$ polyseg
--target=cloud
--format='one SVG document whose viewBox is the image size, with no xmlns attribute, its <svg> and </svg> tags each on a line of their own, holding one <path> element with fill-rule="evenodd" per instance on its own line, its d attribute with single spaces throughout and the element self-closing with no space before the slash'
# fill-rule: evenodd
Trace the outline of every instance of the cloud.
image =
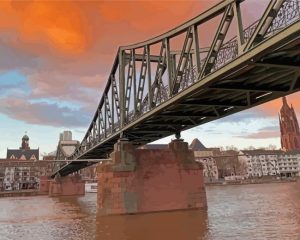
<svg viewBox="0 0 300 240">
<path fill-rule="evenodd" d="M 279 129 L 279 124 L 276 125 L 271 126 L 267 126 L 259 129 L 259 131 L 277 131 L 278 133 Z"/>
<path fill-rule="evenodd" d="M 264 139 L 280 137 L 280 135 L 278 131 L 260 131 L 262 132 L 253 133 L 248 135 L 242 136 L 237 136 L 237 137 L 249 139 Z"/>
<path fill-rule="evenodd" d="M 78 103 L 86 106 L 91 105 L 95 108 L 101 96 L 103 86 L 104 80 L 103 82 L 104 77 L 99 75 L 91 76 L 87 76 L 81 77 L 71 74 L 60 74 L 56 72 L 38 72 L 30 75 L 28 81 L 32 88 L 32 98 L 43 98 L 47 97 L 67 101 Z M 43 81 L 46 77 L 49 81 Z"/>
<path fill-rule="evenodd" d="M 12 118 L 28 123 L 42 125 L 46 125 L 60 127 L 87 127 L 91 117 L 91 113 L 82 108 L 78 110 L 67 107 L 61 107 L 55 103 L 48 103 L 44 102 L 30 103 L 24 99 L 16 98 L 7 98 L 3 99 L 0 99 L 0 107 L 3 113 Z"/>
<path fill-rule="evenodd" d="M 257 111 L 260 111 L 260 115 L 276 117 L 278 117 L 278 112 L 279 112 L 282 105 L 282 98 L 278 98 L 278 99 L 272 101 L 258 107 L 257 106 Z M 289 105 L 293 105 L 295 110 L 299 116 L 300 114 L 300 93 L 298 92 L 287 96 L 287 100 Z"/>
<path fill-rule="evenodd" d="M 62 2 L 54 1 L 41 1 L 29 0 L 27 1 L 0 1 L 0 54 L 5 57 L 0 57 L 0 72 L 17 70 L 26 77 L 29 88 L 24 91 L 30 92 L 29 100 L 43 98 L 54 99 L 58 101 L 68 101 L 95 110 L 107 80 L 116 53 L 119 46 L 141 41 L 164 32 L 197 14 L 214 3 L 206 1 L 202 3 L 195 1 L 163 1 L 159 2 L 145 1 L 122 1 L 118 2 L 110 1 L 92 1 L 86 2 L 66 0 Z M 11 96 L 12 89 L 1 87 L 6 97 Z M 14 89 L 14 93 L 19 93 L 24 90 L 24 85 L 20 85 Z"/>
<path fill-rule="evenodd" d="M 275 138 L 280 137 L 280 131 L 278 123 L 277 125 L 272 125 L 263 127 L 259 129 L 255 133 L 243 132 L 245 134 L 237 136 L 236 137 L 248 139 L 262 139 Z"/>
<path fill-rule="evenodd" d="M 119 46 L 126 45 L 146 40 L 165 32 L 181 24 L 214 5 L 220 1 L 173 1 L 169 0 L 161 1 L 73 1 L 69 0 L 63 1 L 12 1 L 0 1 L 0 54 L 5 57 L 0 57 L 0 72 L 17 70 L 26 77 L 27 81 L 14 87 L 0 86 L 1 92 L 5 92 L 5 99 L 0 101 L 12 101 L 12 96 L 16 96 L 25 101 L 23 106 L 39 113 L 42 103 L 30 103 L 31 100 L 37 100 L 46 98 L 59 102 L 56 104 L 43 103 L 53 111 L 57 108 L 59 116 L 62 110 L 71 111 L 60 107 L 59 101 L 63 101 L 78 105 L 80 109 L 84 109 L 89 114 L 95 111 L 108 77 L 116 53 Z M 276 102 L 268 105 L 269 110 L 262 106 L 262 112 L 254 111 L 239 113 L 220 120 L 226 122 L 241 122 L 267 115 L 274 116 L 274 109 L 279 106 Z M 50 118 L 44 118 L 37 114 L 43 121 L 33 120 L 47 125 L 57 121 Z M 248 11 L 245 15 L 249 19 L 255 18 L 256 12 Z M 1 106 L 0 111 L 12 116 L 17 115 Z M 206 41 L 201 34 L 201 44 Z M 295 106 L 300 101 L 295 99 Z M 31 122 L 33 117 L 27 116 Z M 69 118 L 63 118 L 68 122 Z"/>
<path fill-rule="evenodd" d="M 255 111 L 251 110 L 246 110 L 244 111 L 230 115 L 219 120 L 219 121 L 225 122 L 236 123 L 247 122 L 251 121 L 259 116 Z"/>
<path fill-rule="evenodd" d="M 267 119 L 272 120 L 276 122 L 278 122 L 278 113 L 279 113 L 282 106 L 282 98 L 279 98 L 274 100 L 250 109 L 242 111 L 218 120 L 218 122 L 229 123 L 248 123 L 251 121 L 256 121 L 259 119 Z M 293 106 L 297 116 L 300 116 L 300 93 L 298 92 L 287 96 L 287 98 L 289 106 Z M 268 129 L 260 129 L 263 130 L 270 130 Z"/>
<path fill-rule="evenodd" d="M 66 81 L 64 85 L 59 84 L 59 80 L 61 76 L 57 76 L 56 74 L 52 74 L 53 80 L 51 88 L 46 83 L 42 81 L 43 75 L 37 73 L 29 79 L 37 81 L 36 88 L 32 88 L 32 83 L 20 73 L 15 71 L 3 73 L 0 77 L 0 106 L 1 112 L 13 118 L 27 123 L 54 126 L 75 126 L 86 127 L 90 118 L 91 114 L 97 106 L 100 97 L 97 88 L 91 88 L 94 83 L 94 78 L 85 78 L 80 80 L 88 81 L 88 87 L 78 87 L 78 83 L 72 84 L 72 80 Z M 53 92 L 54 93 L 49 92 L 49 87 Z M 82 116 L 82 119 L 78 119 Z M 67 79 L 72 79 L 71 77 Z"/>
</svg>

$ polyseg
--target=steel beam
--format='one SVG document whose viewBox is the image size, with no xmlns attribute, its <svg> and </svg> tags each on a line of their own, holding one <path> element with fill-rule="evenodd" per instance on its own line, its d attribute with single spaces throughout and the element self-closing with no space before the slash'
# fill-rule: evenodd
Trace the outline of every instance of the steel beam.
<svg viewBox="0 0 300 240">
<path fill-rule="evenodd" d="M 221 101 L 213 101 L 215 100 L 209 101 L 198 100 L 194 100 L 192 101 L 188 101 L 180 103 L 179 104 L 179 105 L 188 106 L 213 106 L 228 107 L 232 106 L 239 107 L 243 107 L 248 106 L 239 102 Z"/>
<path fill-rule="evenodd" d="M 299 87 L 298 59 L 294 58 L 298 54 L 297 50 L 291 50 L 299 44 L 300 22 L 298 18 L 289 24 L 288 20 L 276 29 L 276 25 L 271 25 L 286 0 L 272 0 L 259 23 L 252 26 L 254 31 L 247 43 L 243 43 L 244 34 L 242 24 L 243 19 L 240 10 L 240 0 L 225 0 L 205 13 L 167 33 L 142 43 L 120 48 L 110 74 L 111 81 L 108 81 L 94 117 L 80 146 L 75 153 L 78 158 L 89 156 L 95 158 L 97 153 L 106 154 L 112 150 L 112 146 L 123 133 L 131 133 L 136 128 L 142 127 L 140 131 L 150 131 L 149 127 L 153 127 L 156 123 L 163 127 L 167 125 L 179 130 L 187 129 L 195 125 L 202 124 L 231 114 L 296 91 Z M 156 96 L 151 98 L 151 94 L 159 93 L 161 77 L 151 83 L 151 63 L 155 62 L 160 63 L 161 56 L 150 55 L 149 48 L 158 43 L 165 44 L 166 54 L 166 66 L 168 73 L 169 98 L 162 102 L 158 102 Z M 200 50 L 197 29 L 202 24 L 220 15 L 224 15 L 217 29 L 214 39 L 209 45 L 209 51 L 205 60 L 199 62 Z M 126 65 L 130 64 L 130 73 L 127 78 L 127 83 L 136 71 L 132 70 L 134 61 L 141 62 L 140 78 L 134 96 L 136 103 L 134 112 L 129 114 L 129 106 L 127 110 L 131 120 L 126 119 L 125 88 L 126 81 L 124 71 Z M 167 127 L 159 134 L 155 133 L 150 138 L 151 133 L 144 133 L 144 139 L 131 137 L 132 142 L 148 142 L 170 134 Z M 233 17 L 237 19 L 237 38 L 231 42 L 223 43 Z M 175 37 L 186 33 L 185 44 L 176 54 L 169 43 Z M 116 123 L 120 127 L 114 130 L 114 110 L 109 103 L 117 105 L 116 93 L 119 93 L 119 101 L 120 118 Z M 145 99 L 143 95 L 145 79 L 148 73 L 148 97 L 149 111 L 143 112 Z M 191 110 L 199 104 L 191 98 L 205 99 L 208 110 L 200 113 L 198 109 Z M 114 90 L 113 78 L 119 67 L 118 81 L 119 91 L 114 91 L 109 99 L 108 92 Z M 224 49 L 235 40 L 239 48 L 237 55 L 232 55 L 231 48 Z M 197 81 L 190 85 L 193 80 L 194 68 L 200 75 L 201 81 Z M 72 169 L 72 165 L 68 165 L 65 172 L 66 174 L 84 165 L 77 165 Z M 179 61 L 174 72 L 175 55 L 179 55 Z M 135 49 L 144 49 L 144 54 L 136 54 Z M 101 121 L 101 111 L 104 115 L 104 120 Z M 149 119 L 154 119 L 152 125 Z M 283 17 L 289 18 L 291 16 L 284 15 Z M 253 29 L 247 28 L 248 33 Z M 272 33 L 267 29 L 272 28 Z M 99 137 L 95 140 L 96 134 Z M 155 70 L 159 72 L 159 67 Z M 140 124 L 145 124 L 145 128 Z"/>
<path fill-rule="evenodd" d="M 288 89 L 276 88 L 273 87 L 273 88 L 258 86 L 254 86 L 248 85 L 250 86 L 238 84 L 232 85 L 227 85 L 223 84 L 225 85 L 221 85 L 210 87 L 210 89 L 219 90 L 236 91 L 244 91 L 249 92 L 247 91 L 256 92 L 280 92 L 284 93 L 284 92 L 288 91 Z"/>
<path fill-rule="evenodd" d="M 282 4 L 285 0 L 271 0 L 268 6 L 258 24 L 256 28 L 248 42 L 246 43 L 245 47 L 244 52 L 249 50 L 252 46 L 254 43 L 254 45 L 258 43 L 263 40 L 263 38 L 271 24 L 273 20 L 277 15 L 278 11 L 279 11 Z"/>
</svg>

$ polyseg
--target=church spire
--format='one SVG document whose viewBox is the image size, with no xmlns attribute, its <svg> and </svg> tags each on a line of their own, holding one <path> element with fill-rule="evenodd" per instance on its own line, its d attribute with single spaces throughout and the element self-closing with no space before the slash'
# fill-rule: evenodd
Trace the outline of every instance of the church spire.
<svg viewBox="0 0 300 240">
<path fill-rule="evenodd" d="M 284 97 L 282 97 L 283 106 L 288 106 L 287 100 L 285 95 Z"/>
<path fill-rule="evenodd" d="M 283 104 L 280 111 L 279 119 L 281 135 L 281 146 L 282 148 L 287 150 L 287 151 L 291 150 L 300 149 L 300 134 L 298 122 L 295 112 L 293 107 L 291 107 L 288 105 L 286 97 L 283 97 L 282 100 Z"/>
</svg>

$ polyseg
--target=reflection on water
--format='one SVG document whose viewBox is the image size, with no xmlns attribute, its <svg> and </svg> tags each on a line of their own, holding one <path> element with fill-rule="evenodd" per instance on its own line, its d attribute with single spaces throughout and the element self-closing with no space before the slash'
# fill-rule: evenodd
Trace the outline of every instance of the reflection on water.
<svg viewBox="0 0 300 240">
<path fill-rule="evenodd" d="M 196 240 L 203 239 L 207 233 L 207 211 L 194 211 L 181 211 L 138 215 L 116 216 L 102 217 L 104 216 L 97 216 L 97 239 L 102 240 L 120 239 L 141 240 L 139 239 L 147 240 L 160 239 L 183 240 L 183 239 Z"/>
<path fill-rule="evenodd" d="M 0 199 L 0 240 L 30 240 L 34 239 L 43 240 L 143 240 L 149 239 L 186 240 L 243 239 L 277 239 L 300 240 L 300 182 L 296 183 L 228 186 L 207 187 L 208 211 L 183 211 L 136 215 L 102 217 L 96 215 L 96 194 L 88 194 L 84 197 L 58 198 L 50 198 L 43 196 L 34 197 L 4 198 Z"/>
</svg>

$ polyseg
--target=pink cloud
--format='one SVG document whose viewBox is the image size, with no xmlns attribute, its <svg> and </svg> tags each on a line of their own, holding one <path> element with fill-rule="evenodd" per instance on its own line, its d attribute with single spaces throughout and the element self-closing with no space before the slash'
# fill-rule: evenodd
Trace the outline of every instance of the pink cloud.
<svg viewBox="0 0 300 240">
<path fill-rule="evenodd" d="M 278 131 L 259 131 L 261 132 L 252 133 L 252 134 L 237 136 L 241 138 L 252 139 L 264 139 L 280 137 L 280 132 Z"/>
<path fill-rule="evenodd" d="M 42 102 L 36 103 L 31 103 L 25 99 L 17 98 L 5 98 L 0 100 L 0 107 L 2 112 L 10 117 L 27 123 L 41 125 L 46 125 L 60 127 L 64 126 L 67 127 L 83 127 L 87 126 L 90 119 L 90 112 L 83 108 L 76 110 L 66 107 L 61 107 L 55 103 L 46 103 Z"/>
<path fill-rule="evenodd" d="M 0 1 L 0 52 L 6 56 L 0 59 L 0 71 L 17 69 L 27 76 L 28 83 L 32 89 L 29 99 L 48 98 L 60 101 L 67 101 L 78 104 L 91 112 L 95 110 L 108 77 L 116 53 L 119 46 L 135 43 L 156 36 L 173 28 L 194 17 L 220 1 L 173 1 L 169 0 L 161 1 L 91 1 L 87 2 L 81 1 L 37 1 L 31 0 L 26 2 L 16 1 Z M 250 22 L 260 15 L 265 3 L 258 1 L 247 1 L 259 7 L 253 10 L 245 5 L 243 15 Z M 258 111 L 262 110 L 261 115 L 275 117 L 281 104 L 277 100 L 260 107 Z M 300 106 L 299 95 L 295 95 L 291 100 L 295 106 Z M 207 38 L 207 34 L 201 34 L 202 44 Z M 244 22 L 245 27 L 250 23 Z M 29 119 L 34 116 L 25 116 Z M 23 107 L 35 107 L 26 105 Z"/>
</svg>

